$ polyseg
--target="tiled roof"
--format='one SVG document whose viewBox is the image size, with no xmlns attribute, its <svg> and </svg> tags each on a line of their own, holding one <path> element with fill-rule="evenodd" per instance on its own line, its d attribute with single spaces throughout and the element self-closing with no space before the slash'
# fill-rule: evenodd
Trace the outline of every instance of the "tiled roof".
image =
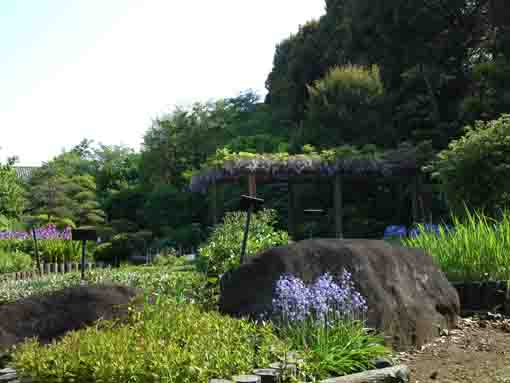
<svg viewBox="0 0 510 383">
<path fill-rule="evenodd" d="M 34 171 L 40 168 L 36 166 L 14 166 L 14 169 L 18 178 L 20 178 L 24 180 L 28 180 L 31 176 Z"/>
</svg>

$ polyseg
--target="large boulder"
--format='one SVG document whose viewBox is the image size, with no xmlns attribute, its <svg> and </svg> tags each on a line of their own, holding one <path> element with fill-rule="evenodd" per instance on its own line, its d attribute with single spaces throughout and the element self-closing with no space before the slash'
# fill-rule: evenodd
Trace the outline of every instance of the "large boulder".
<svg viewBox="0 0 510 383">
<path fill-rule="evenodd" d="M 221 282 L 220 311 L 235 316 L 250 316 L 254 317 L 271 310 L 273 293 L 277 281 L 282 274 L 289 273 L 309 283 L 326 272 L 339 276 L 344 269 L 352 273 L 352 279 L 357 289 L 368 302 L 367 325 L 383 331 L 392 345 L 398 349 L 404 349 L 410 346 L 420 346 L 440 334 L 441 329 L 450 329 L 455 327 L 460 309 L 459 298 L 457 292 L 448 281 L 431 256 L 419 249 L 414 249 L 393 245 L 381 240 L 349 239 L 315 239 L 303 241 L 280 247 L 272 248 L 253 257 L 246 263 L 225 275 Z"/>
</svg>

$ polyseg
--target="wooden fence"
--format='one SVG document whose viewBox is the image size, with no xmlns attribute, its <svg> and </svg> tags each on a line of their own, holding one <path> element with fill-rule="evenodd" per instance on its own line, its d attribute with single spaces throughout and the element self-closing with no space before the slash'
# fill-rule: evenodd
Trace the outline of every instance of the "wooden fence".
<svg viewBox="0 0 510 383">
<path fill-rule="evenodd" d="M 52 274 L 61 274 L 73 272 L 81 271 L 81 264 L 77 262 L 73 263 L 45 263 L 40 265 L 40 275 L 42 276 Z M 0 274 L 0 281 L 15 280 L 24 280 L 39 277 L 37 270 L 30 271 L 26 271 L 11 273 L 4 273 Z M 107 268 L 111 266 L 102 262 L 97 262 L 95 263 L 85 263 L 85 270 L 88 270 L 100 268 Z"/>
</svg>

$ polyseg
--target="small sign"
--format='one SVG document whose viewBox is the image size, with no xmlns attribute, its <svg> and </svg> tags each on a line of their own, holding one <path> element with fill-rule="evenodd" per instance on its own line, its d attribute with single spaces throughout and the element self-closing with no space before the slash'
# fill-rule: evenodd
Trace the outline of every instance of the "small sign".
<svg viewBox="0 0 510 383">
<path fill-rule="evenodd" d="M 97 241 L 98 236 L 97 235 L 97 231 L 94 229 L 72 229 L 72 240 L 75 241 Z"/>
<path fill-rule="evenodd" d="M 325 214 L 325 211 L 322 209 L 307 209 L 303 211 L 306 215 L 321 215 Z"/>
<path fill-rule="evenodd" d="M 252 206 L 254 207 L 252 208 L 256 208 L 263 205 L 264 201 L 263 199 L 258 198 L 251 196 L 246 195 L 242 195 L 241 197 L 241 201 L 240 205 L 242 210 L 247 210 Z"/>
</svg>

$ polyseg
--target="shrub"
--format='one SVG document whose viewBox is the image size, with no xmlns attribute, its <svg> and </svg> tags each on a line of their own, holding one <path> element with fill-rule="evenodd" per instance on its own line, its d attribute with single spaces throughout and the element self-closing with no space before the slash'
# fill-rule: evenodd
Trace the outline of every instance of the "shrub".
<svg viewBox="0 0 510 383">
<path fill-rule="evenodd" d="M 259 326 L 244 320 L 237 320 L 212 312 L 203 312 L 193 305 L 178 305 L 168 300 L 162 300 L 154 305 L 146 304 L 143 312 L 133 312 L 127 325 L 116 326 L 111 322 L 106 322 L 90 328 L 68 334 L 59 342 L 44 346 L 32 341 L 23 344 L 14 353 L 14 364 L 20 376 L 31 376 L 35 381 L 123 382 L 207 382 L 212 378 L 229 378 L 233 375 L 251 372 L 253 368 L 264 367 L 274 360 L 272 350 L 280 344 L 270 325 Z"/>
<path fill-rule="evenodd" d="M 33 263 L 30 255 L 17 250 L 13 252 L 7 252 L 0 249 L 0 273 L 8 273 L 24 271 L 29 271 L 33 269 Z"/>
<path fill-rule="evenodd" d="M 456 215 L 464 214 L 464 204 L 468 205 L 472 210 L 483 210 L 491 216 L 495 216 L 499 210 L 505 208 L 510 203 L 510 195 L 507 191 L 510 186 L 510 163 L 508 154 L 510 150 L 510 115 L 502 115 L 499 119 L 487 122 L 477 121 L 474 127 L 468 125 L 464 136 L 450 143 L 448 149 L 443 151 L 438 154 L 436 159 L 423 169 L 432 174 L 433 179 L 439 179 L 447 196 L 448 202 Z"/>
<path fill-rule="evenodd" d="M 243 235 L 243 231 L 247 214 L 243 212 L 232 212 L 225 215 L 223 223 L 215 227 L 205 246 L 201 247 L 199 250 L 200 255 L 209 259 L 209 273 L 215 275 L 219 275 L 239 265 Z M 276 220 L 276 212 L 273 210 L 263 210 L 252 215 L 246 251 L 247 256 L 254 255 L 259 252 L 271 247 L 287 244 L 289 239 L 288 234 L 283 231 L 278 231 L 273 228 Z"/>
</svg>

